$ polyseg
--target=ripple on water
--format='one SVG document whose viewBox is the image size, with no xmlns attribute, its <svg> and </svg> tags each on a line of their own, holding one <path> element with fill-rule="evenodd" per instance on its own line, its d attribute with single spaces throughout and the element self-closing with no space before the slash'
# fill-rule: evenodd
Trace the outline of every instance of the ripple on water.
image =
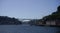
<svg viewBox="0 0 60 33">
<path fill-rule="evenodd" d="M 54 33 L 59 29 L 55 27 L 48 27 L 36 26 L 24 25 L 0 25 L 0 33 Z"/>
</svg>

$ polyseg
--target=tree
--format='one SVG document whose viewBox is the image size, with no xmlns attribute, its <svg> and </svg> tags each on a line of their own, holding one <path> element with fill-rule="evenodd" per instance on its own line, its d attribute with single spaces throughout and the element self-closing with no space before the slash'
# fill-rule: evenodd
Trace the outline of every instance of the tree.
<svg viewBox="0 0 60 33">
<path fill-rule="evenodd" d="M 44 20 L 53 20 L 60 19 L 60 6 L 58 6 L 57 11 L 52 13 L 53 14 L 43 17 Z"/>
<path fill-rule="evenodd" d="M 5 25 L 5 24 L 9 25 L 14 24 L 22 24 L 20 20 L 19 22 L 19 20 L 15 18 L 11 18 L 6 16 L 0 16 L 0 25 Z"/>
</svg>

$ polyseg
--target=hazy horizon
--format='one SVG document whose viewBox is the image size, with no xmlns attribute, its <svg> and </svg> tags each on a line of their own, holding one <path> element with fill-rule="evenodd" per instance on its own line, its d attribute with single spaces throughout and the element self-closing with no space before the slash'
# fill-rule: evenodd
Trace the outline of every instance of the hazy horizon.
<svg viewBox="0 0 60 33">
<path fill-rule="evenodd" d="M 22 18 L 23 20 L 23 18 L 30 19 L 40 19 L 45 16 L 51 14 L 51 13 L 56 11 L 58 6 L 60 5 L 60 1 L 59 3 L 60 0 L 0 0 L 0 16 L 6 16 L 18 18 Z"/>
</svg>

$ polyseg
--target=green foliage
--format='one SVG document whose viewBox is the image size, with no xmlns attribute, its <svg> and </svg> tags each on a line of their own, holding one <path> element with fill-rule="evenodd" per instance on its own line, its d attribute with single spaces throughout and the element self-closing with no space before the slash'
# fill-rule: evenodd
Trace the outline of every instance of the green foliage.
<svg viewBox="0 0 60 33">
<path fill-rule="evenodd" d="M 6 25 L 17 24 L 21 24 L 21 20 L 20 22 L 19 20 L 15 18 L 11 18 L 6 16 L 0 16 L 0 25 Z"/>
<path fill-rule="evenodd" d="M 60 19 L 60 5 L 57 9 L 57 11 L 52 13 L 53 14 L 43 17 L 43 20 L 53 20 Z"/>
</svg>

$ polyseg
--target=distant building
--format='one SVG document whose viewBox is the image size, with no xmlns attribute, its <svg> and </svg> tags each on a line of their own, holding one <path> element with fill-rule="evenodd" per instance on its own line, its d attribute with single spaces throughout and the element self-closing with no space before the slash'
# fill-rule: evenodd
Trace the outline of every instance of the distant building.
<svg viewBox="0 0 60 33">
<path fill-rule="evenodd" d="M 60 26 L 60 20 L 48 20 L 50 21 L 46 21 L 46 25 L 51 25 Z"/>
<path fill-rule="evenodd" d="M 46 21 L 46 25 L 56 25 L 56 21 L 52 20 L 48 21 Z"/>
<path fill-rule="evenodd" d="M 60 26 L 60 20 L 56 20 L 56 25 Z"/>
<path fill-rule="evenodd" d="M 37 25 L 45 25 L 45 22 L 43 20 L 39 20 L 37 23 Z"/>
</svg>

